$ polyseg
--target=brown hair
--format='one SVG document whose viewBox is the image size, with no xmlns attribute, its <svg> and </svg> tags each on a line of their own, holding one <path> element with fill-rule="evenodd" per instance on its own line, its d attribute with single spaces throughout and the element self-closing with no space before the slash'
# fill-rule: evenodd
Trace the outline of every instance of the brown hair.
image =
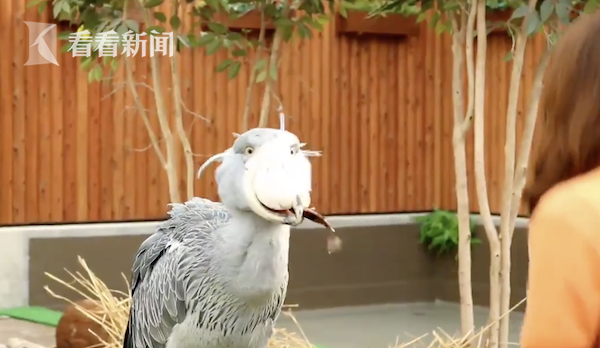
<svg viewBox="0 0 600 348">
<path fill-rule="evenodd" d="M 528 204 L 530 213 L 534 210 L 541 196 L 556 184 L 592 170 L 600 165 L 600 11 L 592 15 L 584 15 L 568 28 L 557 44 L 545 77 L 541 106 L 544 115 L 539 132 L 539 146 L 533 159 L 533 175 L 524 191 L 524 197 Z"/>
</svg>

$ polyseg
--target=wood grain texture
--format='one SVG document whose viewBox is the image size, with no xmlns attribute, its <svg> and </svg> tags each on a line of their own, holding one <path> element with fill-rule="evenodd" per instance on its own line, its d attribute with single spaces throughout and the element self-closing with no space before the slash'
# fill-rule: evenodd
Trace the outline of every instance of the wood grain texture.
<svg viewBox="0 0 600 348">
<path fill-rule="evenodd" d="M 452 139 L 451 51 L 449 37 L 437 35 L 423 22 L 418 35 L 402 39 L 337 35 L 332 22 L 321 32 L 315 32 L 311 40 L 295 40 L 285 46 L 282 54 L 277 88 L 288 118 L 288 129 L 298 134 L 310 149 L 323 150 L 323 157 L 314 159 L 314 205 L 326 214 L 346 214 L 423 211 L 434 208 L 455 209 Z M 124 73 L 120 68 L 112 80 L 89 84 L 77 61 L 69 53 L 58 56 L 59 65 L 23 66 L 28 57 L 28 30 L 23 21 L 49 21 L 49 13 L 38 15 L 35 8 L 25 9 L 25 0 L 2 1 L 0 14 L 6 54 L 0 55 L 0 101 L 0 224 L 11 224 L 158 219 L 165 216 L 169 197 L 166 176 L 155 154 L 129 91 L 123 87 Z M 182 95 L 185 105 L 184 123 L 192 144 L 196 169 L 211 155 L 226 149 L 233 142 L 232 132 L 240 132 L 250 70 L 247 62 L 236 79 L 229 81 L 225 73 L 215 73 L 216 65 L 228 56 L 226 51 L 207 56 L 200 50 L 186 51 L 178 58 L 182 79 Z M 511 63 L 503 60 L 512 44 L 504 34 L 489 37 L 486 114 L 486 170 L 492 211 L 499 212 L 504 168 L 505 116 Z M 154 100 L 148 56 L 132 58 L 138 93 L 149 114 L 152 125 L 161 139 Z M 541 38 L 532 41 L 527 49 L 519 109 L 521 127 L 535 65 L 545 43 Z M 196 186 L 195 195 L 217 199 L 212 169 Z M 470 130 L 467 149 L 471 209 L 478 212 L 472 174 L 473 160 L 472 135 Z M 169 116 L 174 115 L 170 87 L 169 60 L 161 60 Z M 259 86 L 252 92 L 251 125 L 257 125 L 263 88 Z M 180 145 L 177 141 L 177 168 L 181 175 L 181 196 L 185 197 L 184 182 L 185 164 Z M 269 125 L 277 128 L 278 118 L 273 105 Z"/>
</svg>

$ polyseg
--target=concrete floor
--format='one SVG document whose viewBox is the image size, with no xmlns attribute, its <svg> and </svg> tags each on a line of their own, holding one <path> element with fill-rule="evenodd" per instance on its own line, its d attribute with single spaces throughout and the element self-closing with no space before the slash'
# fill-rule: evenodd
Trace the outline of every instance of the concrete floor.
<svg viewBox="0 0 600 348">
<path fill-rule="evenodd" d="M 429 303 L 425 304 L 399 304 L 318 310 L 294 311 L 294 315 L 311 343 L 329 348 L 385 348 L 393 345 L 397 342 L 406 342 L 439 328 L 450 334 L 457 334 L 460 328 L 459 311 L 458 305 L 445 303 Z M 19 337 L 49 347 L 54 347 L 54 328 L 8 319 L 0 319 L 0 344 L 6 344 L 9 337 Z M 511 342 L 518 342 L 518 337 L 523 317 L 522 313 L 514 313 L 511 317 Z M 298 332 L 297 328 L 291 319 L 282 314 L 278 326 L 294 332 Z M 475 318 L 477 325 L 484 325 L 487 318 L 487 310 L 483 308 L 475 308 Z M 431 338 L 425 337 L 423 343 L 429 343 Z M 419 344 L 414 347 L 426 347 L 428 344 Z"/>
<path fill-rule="evenodd" d="M 294 315 L 311 343 L 329 348 L 383 348 L 394 346 L 396 342 L 408 342 L 418 337 L 440 328 L 446 333 L 460 337 L 460 323 L 459 308 L 457 304 L 439 303 L 407 304 L 397 304 L 320 310 L 294 311 Z M 523 318 L 523 313 L 512 313 L 511 318 L 511 346 L 518 347 L 519 336 Z M 482 326 L 486 324 L 488 312 L 486 308 L 476 307 L 475 312 L 476 325 Z M 295 326 L 291 320 L 282 315 L 279 326 L 295 332 Z M 414 347 L 426 347 L 431 341 L 433 337 L 426 337 Z"/>
</svg>

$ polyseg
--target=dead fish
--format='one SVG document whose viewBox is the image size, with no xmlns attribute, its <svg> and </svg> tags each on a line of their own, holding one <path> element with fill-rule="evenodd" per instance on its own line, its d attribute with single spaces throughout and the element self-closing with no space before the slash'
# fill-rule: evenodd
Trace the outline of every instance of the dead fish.
<svg viewBox="0 0 600 348">
<path fill-rule="evenodd" d="M 329 230 L 330 232 L 327 238 L 327 249 L 329 254 L 340 251 L 342 247 L 342 240 L 335 233 L 335 229 L 325 220 L 324 216 L 317 212 L 314 207 L 312 208 L 305 208 L 303 212 L 304 218 L 308 219 L 323 226 Z"/>
</svg>

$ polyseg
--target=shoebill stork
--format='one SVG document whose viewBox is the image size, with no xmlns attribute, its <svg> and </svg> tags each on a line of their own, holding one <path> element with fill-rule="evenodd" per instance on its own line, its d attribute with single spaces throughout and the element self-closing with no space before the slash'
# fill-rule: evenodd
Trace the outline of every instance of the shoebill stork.
<svg viewBox="0 0 600 348">
<path fill-rule="evenodd" d="M 319 156 L 318 152 L 306 151 L 296 135 L 282 129 L 256 128 L 237 136 L 232 147 L 221 154 L 212 157 L 199 169 L 198 177 L 211 162 L 221 161 L 215 176 L 221 203 L 197 197 L 181 204 L 172 204 L 169 219 L 160 224 L 156 232 L 142 243 L 135 257 L 131 284 L 132 305 L 123 344 L 123 348 L 266 348 L 285 299 L 288 282 L 288 263 L 290 227 L 300 224 L 305 217 L 328 226 L 319 214 L 309 208 L 311 187 L 311 167 L 308 157 Z"/>
</svg>

